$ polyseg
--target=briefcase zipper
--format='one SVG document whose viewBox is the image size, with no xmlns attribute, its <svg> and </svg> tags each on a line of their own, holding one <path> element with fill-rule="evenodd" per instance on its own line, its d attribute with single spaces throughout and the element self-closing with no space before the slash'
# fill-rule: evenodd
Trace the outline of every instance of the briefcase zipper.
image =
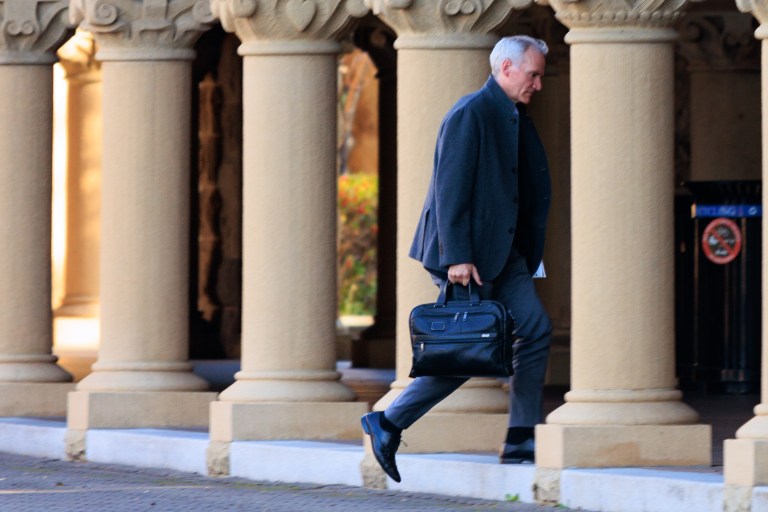
<svg viewBox="0 0 768 512">
<path fill-rule="evenodd" d="M 437 336 L 429 335 L 417 335 L 413 337 L 413 344 L 423 350 L 426 344 L 430 344 L 430 342 L 447 343 L 469 343 L 486 342 L 499 336 L 499 333 L 493 332 L 479 332 L 469 336 L 466 334 L 456 333 L 458 334 L 446 335 L 446 334 Z"/>
<path fill-rule="evenodd" d="M 445 324 L 446 328 L 441 330 L 453 331 L 459 329 L 463 332 L 466 328 L 462 327 L 472 321 L 474 325 L 469 327 L 470 332 L 474 331 L 478 322 L 486 322 L 486 328 L 491 328 L 494 323 L 497 328 L 503 328 L 499 323 L 497 319 L 492 312 L 477 312 L 467 310 L 451 313 L 450 317 L 437 311 L 433 314 L 426 313 L 415 320 L 411 317 L 411 335 L 415 332 L 420 332 L 425 333 L 437 330 L 430 327 L 430 323 L 442 320 Z"/>
</svg>

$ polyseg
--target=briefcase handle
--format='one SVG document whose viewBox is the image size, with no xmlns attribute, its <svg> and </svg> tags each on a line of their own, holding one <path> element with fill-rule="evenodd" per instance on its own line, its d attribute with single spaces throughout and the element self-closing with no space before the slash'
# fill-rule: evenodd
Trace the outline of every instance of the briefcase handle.
<svg viewBox="0 0 768 512">
<path fill-rule="evenodd" d="M 439 295 L 435 304 L 435 307 L 445 307 L 447 300 L 449 288 L 452 286 L 457 286 L 464 287 L 463 285 L 451 283 L 447 279 L 441 288 Z M 481 300 L 477 288 L 473 288 L 471 278 L 467 286 L 469 293 L 469 298 L 470 306 L 479 304 Z"/>
</svg>

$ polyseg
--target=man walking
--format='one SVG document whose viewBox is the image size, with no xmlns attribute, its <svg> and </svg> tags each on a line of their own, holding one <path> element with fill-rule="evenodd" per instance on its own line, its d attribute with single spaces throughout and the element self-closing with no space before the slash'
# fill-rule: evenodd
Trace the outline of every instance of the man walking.
<svg viewBox="0 0 768 512">
<path fill-rule="evenodd" d="M 510 379 L 509 427 L 499 455 L 502 463 L 534 462 L 534 426 L 541 421 L 542 393 L 552 324 L 535 292 L 532 277 L 541 263 L 551 191 L 549 172 L 544 149 L 526 109 L 534 93 L 541 89 L 548 46 L 543 41 L 526 36 L 501 38 L 490 54 L 491 76 L 481 89 L 460 99 L 445 116 L 438 133 L 432 176 L 424 206 L 409 255 L 420 261 L 439 287 L 448 281 L 466 286 L 472 280 L 483 298 L 496 300 L 505 305 L 515 320 L 517 341 L 513 360 L 514 374 Z M 384 411 L 368 413 L 360 419 L 365 433 L 371 436 L 374 455 L 386 473 L 395 481 L 401 481 L 394 459 L 403 431 L 465 382 L 466 377 L 417 377 Z"/>
</svg>

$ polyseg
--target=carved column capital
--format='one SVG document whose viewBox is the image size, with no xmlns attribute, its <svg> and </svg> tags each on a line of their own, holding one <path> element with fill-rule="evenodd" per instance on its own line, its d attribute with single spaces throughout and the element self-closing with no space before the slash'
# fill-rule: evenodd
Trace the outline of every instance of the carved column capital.
<svg viewBox="0 0 768 512">
<path fill-rule="evenodd" d="M 190 60 L 195 57 L 192 47 L 197 39 L 214 20 L 207 0 L 71 0 L 70 15 L 71 20 L 82 28 L 94 34 L 99 47 L 97 56 L 99 60 Z"/>
<path fill-rule="evenodd" d="M 671 27 L 680 20 L 688 0 L 549 0 L 549 4 L 554 8 L 558 20 L 571 29 L 566 38 L 567 43 L 592 42 L 668 42 L 676 39 L 676 33 Z"/>
<path fill-rule="evenodd" d="M 761 26 L 755 31 L 755 37 L 759 39 L 764 39 L 768 38 L 768 0 L 736 0 L 736 4 L 739 11 L 752 14 L 757 19 Z"/>
<path fill-rule="evenodd" d="M 52 63 L 56 61 L 55 51 L 64 40 L 68 33 L 70 28 L 67 17 L 68 0 L 0 0 L 1 35 L 0 40 L 0 64 L 37 63 Z"/>
<path fill-rule="evenodd" d="M 364 16 L 368 11 L 362 0 L 292 0 L 267 2 L 262 0 L 211 0 L 211 8 L 225 30 L 236 34 L 242 43 L 239 49 L 239 54 L 300 53 L 335 53 L 339 51 L 339 44 L 334 40 L 349 23 L 352 18 Z"/>
<path fill-rule="evenodd" d="M 687 60 L 689 69 L 693 71 L 706 70 L 749 70 L 756 71 L 760 69 L 760 45 L 753 35 L 754 31 L 754 19 L 746 14 L 723 12 L 711 12 L 713 13 L 689 14 L 678 27 L 680 38 L 678 46 L 681 54 Z"/>
<path fill-rule="evenodd" d="M 531 5 L 532 0 L 365 0 L 366 4 L 372 9 L 374 14 L 383 20 L 397 32 L 396 48 L 442 47 L 449 48 L 490 48 L 498 38 L 490 34 L 505 22 L 515 10 L 521 10 Z"/>
</svg>

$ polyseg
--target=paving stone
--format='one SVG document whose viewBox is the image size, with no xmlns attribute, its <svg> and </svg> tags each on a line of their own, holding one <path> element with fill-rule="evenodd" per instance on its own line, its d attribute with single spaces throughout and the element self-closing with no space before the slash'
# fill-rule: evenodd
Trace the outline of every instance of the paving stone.
<svg viewBox="0 0 768 512">
<path fill-rule="evenodd" d="M 563 507 L 547 507 L 515 502 L 500 502 L 426 494 L 385 491 L 334 485 L 329 486 L 251 481 L 240 478 L 214 478 L 181 472 L 92 463 L 50 460 L 0 453 L 0 512 L 70 512 L 75 510 L 121 512 L 202 512 L 209 511 L 294 512 L 304 511 L 319 512 L 456 511 L 565 512 Z"/>
</svg>

